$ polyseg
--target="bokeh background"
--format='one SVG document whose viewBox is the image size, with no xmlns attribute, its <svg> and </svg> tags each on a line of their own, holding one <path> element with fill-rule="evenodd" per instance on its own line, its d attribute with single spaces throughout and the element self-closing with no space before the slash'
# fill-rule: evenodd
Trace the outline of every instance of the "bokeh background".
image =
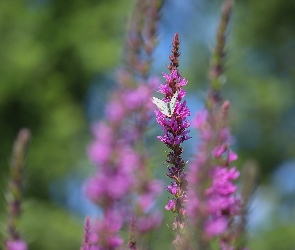
<svg viewBox="0 0 295 250">
<path fill-rule="evenodd" d="M 127 23 L 134 1 L 96 0 L 61 1 L 57 0 L 16 0 L 12 1 L 0 1 L 0 132 L 1 136 L 0 151 L 0 229 L 4 232 L 5 214 L 5 193 L 12 145 L 19 128 L 26 127 L 31 129 L 32 137 L 27 158 L 24 212 L 21 224 L 22 231 L 32 250 L 79 249 L 83 231 L 83 220 L 87 214 L 96 215 L 95 207 L 84 198 L 82 188 L 84 179 L 92 173 L 93 168 L 87 158 L 85 149 L 91 138 L 89 131 L 90 124 L 103 116 L 103 106 L 107 99 L 107 93 L 113 88 L 116 69 L 120 64 Z M 230 100 L 232 105 L 230 113 L 232 130 L 235 137 L 235 148 L 239 154 L 238 168 L 250 160 L 258 166 L 257 184 L 250 208 L 249 223 L 250 249 L 265 250 L 294 249 L 295 245 L 295 31 L 295 2 L 291 0 L 236 0 L 228 36 L 226 70 L 227 81 L 223 89 L 223 97 Z M 162 71 L 166 72 L 173 34 L 178 31 L 181 41 L 181 55 L 180 70 L 188 80 L 188 104 L 194 113 L 200 108 L 208 86 L 208 69 L 220 12 L 221 0 L 169 0 L 164 3 L 159 31 L 159 43 L 154 56 L 153 73 L 160 76 Z M 157 240 L 168 245 L 171 240 L 170 231 L 165 224 L 162 231 L 169 231 L 156 239 L 154 249 L 160 249 Z M 165 179 L 165 169 L 160 171 L 160 178 Z M 155 146 L 161 145 L 155 138 Z"/>
</svg>

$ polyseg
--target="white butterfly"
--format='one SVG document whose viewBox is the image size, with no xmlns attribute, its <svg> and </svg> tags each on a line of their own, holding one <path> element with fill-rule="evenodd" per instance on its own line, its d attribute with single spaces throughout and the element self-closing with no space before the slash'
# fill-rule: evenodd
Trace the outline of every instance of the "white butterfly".
<svg viewBox="0 0 295 250">
<path fill-rule="evenodd" d="M 162 113 L 169 117 L 171 117 L 173 114 L 175 109 L 177 97 L 178 96 L 178 92 L 176 92 L 171 99 L 171 101 L 167 103 L 155 97 L 152 97 L 151 100 L 158 108 Z"/>
</svg>

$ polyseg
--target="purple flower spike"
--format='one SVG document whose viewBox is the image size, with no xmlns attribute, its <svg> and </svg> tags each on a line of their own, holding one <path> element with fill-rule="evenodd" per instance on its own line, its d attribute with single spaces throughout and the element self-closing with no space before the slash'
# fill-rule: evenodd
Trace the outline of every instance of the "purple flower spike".
<svg viewBox="0 0 295 250">
<path fill-rule="evenodd" d="M 90 160 L 95 164 L 96 170 L 95 174 L 89 178 L 85 184 L 85 190 L 88 197 L 103 210 L 105 216 L 94 223 L 93 235 L 97 236 L 97 239 L 93 239 L 94 243 L 86 245 L 83 250 L 96 246 L 100 249 L 115 249 L 123 244 L 122 240 L 119 233 L 124 224 L 129 222 L 131 216 L 132 206 L 137 208 L 135 216 L 139 216 L 148 220 L 149 216 L 154 217 L 150 211 L 157 197 L 162 189 L 162 185 L 159 181 L 153 180 L 142 175 L 147 172 L 147 155 L 143 152 L 138 151 L 136 145 L 142 141 L 145 128 L 151 116 L 151 109 L 152 105 L 148 105 L 150 96 L 154 90 L 155 78 L 148 80 L 146 84 L 140 84 L 136 87 L 120 89 L 112 93 L 110 102 L 106 107 L 106 115 L 105 119 L 92 126 L 93 140 L 87 149 Z M 143 219 L 141 219 L 141 225 L 136 225 L 136 220 L 132 230 L 144 234 L 159 226 L 159 219 L 150 219 L 153 223 L 143 228 Z M 126 202 L 132 195 L 137 197 L 134 203 Z"/>
<path fill-rule="evenodd" d="M 188 173 L 188 180 L 189 186 L 187 208 L 189 213 L 191 225 L 194 227 L 198 226 L 203 228 L 204 235 L 202 237 L 208 241 L 219 236 L 221 249 L 231 249 L 231 240 L 228 236 L 230 233 L 230 227 L 234 217 L 240 214 L 240 198 L 236 196 L 237 187 L 233 182 L 238 178 L 240 174 L 235 167 L 230 167 L 230 163 L 238 158 L 237 154 L 230 149 L 230 129 L 226 126 L 229 103 L 227 100 L 221 107 L 201 111 L 196 117 L 193 124 L 198 128 L 201 141 L 198 147 L 197 152 L 193 160 L 190 164 Z M 209 133 L 208 131 L 214 131 L 214 133 L 210 132 L 210 136 L 203 136 Z"/>
<path fill-rule="evenodd" d="M 22 128 L 19 132 L 17 137 L 14 143 L 10 168 L 10 179 L 8 184 L 7 203 L 8 207 L 7 208 L 8 217 L 7 222 L 7 236 L 4 240 L 6 250 L 27 250 L 27 244 L 22 238 L 17 228 L 22 211 L 21 208 L 23 192 L 24 172 L 24 167 L 26 151 L 27 147 L 30 137 L 30 132 L 27 128 Z"/>
<path fill-rule="evenodd" d="M 155 111 L 157 121 L 164 133 L 162 136 L 158 136 L 158 139 L 166 145 L 170 150 L 167 156 L 166 162 L 168 163 L 168 170 L 167 177 L 171 178 L 173 181 L 167 188 L 168 192 L 172 194 L 175 197 L 167 202 L 169 203 L 165 206 L 165 210 L 169 210 L 176 214 L 173 224 L 173 229 L 175 230 L 177 239 L 173 242 L 177 243 L 182 236 L 183 231 L 187 224 L 186 220 L 187 212 L 184 206 L 187 199 L 186 190 L 187 192 L 187 182 L 184 170 L 186 163 L 182 156 L 183 150 L 181 144 L 191 138 L 188 136 L 190 124 L 186 118 L 190 115 L 190 111 L 186 103 L 183 99 L 187 93 L 181 88 L 187 84 L 187 80 L 182 77 L 178 70 L 179 45 L 178 34 L 174 34 L 172 54 L 170 57 L 171 62 L 168 67 L 170 74 L 163 73 L 166 83 L 159 87 L 159 92 L 165 96 L 162 99 L 152 98 L 153 103 L 155 103 L 159 110 Z"/>
<path fill-rule="evenodd" d="M 91 229 L 90 220 L 88 216 L 85 221 L 84 232 L 84 238 L 80 250 L 99 250 L 100 248 L 93 244 L 96 244 L 97 240 L 98 239 L 96 234 L 91 233 Z"/>
</svg>

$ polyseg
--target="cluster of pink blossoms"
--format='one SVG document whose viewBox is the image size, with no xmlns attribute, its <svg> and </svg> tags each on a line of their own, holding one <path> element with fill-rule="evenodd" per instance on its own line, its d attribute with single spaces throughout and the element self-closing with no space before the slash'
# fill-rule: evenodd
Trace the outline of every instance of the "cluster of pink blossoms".
<svg viewBox="0 0 295 250">
<path fill-rule="evenodd" d="M 11 241 L 13 240 L 8 240 L 6 243 L 6 248 L 9 250 L 27 250 L 27 244 L 22 240 L 17 240 Z"/>
<path fill-rule="evenodd" d="M 136 216 L 136 232 L 143 233 L 159 226 L 161 222 L 161 216 L 155 213 L 150 215 L 149 211 L 162 188 L 161 182 L 154 180 L 144 179 L 143 173 L 146 173 L 146 155 L 136 149 L 136 143 L 142 139 L 143 133 L 150 116 L 152 104 L 147 105 L 151 94 L 155 87 L 154 86 L 158 83 L 156 79 L 152 79 L 146 84 L 140 84 L 135 88 L 121 88 L 112 94 L 110 101 L 106 107 L 105 120 L 95 124 L 92 128 L 94 139 L 88 148 L 88 154 L 90 159 L 96 166 L 96 174 L 88 180 L 86 184 L 86 195 L 103 210 L 103 217 L 95 222 L 91 228 L 92 236 L 89 244 L 84 244 L 82 250 L 91 249 L 114 249 L 123 244 L 123 240 L 119 237 L 119 232 L 124 224 L 129 223 L 130 219 L 133 215 L 131 206 L 136 206 L 140 208 L 141 214 Z M 131 204 L 128 200 L 131 196 L 136 197 L 135 204 Z"/>
<path fill-rule="evenodd" d="M 168 170 L 167 177 L 168 177 L 174 180 L 166 189 L 175 197 L 169 200 L 165 208 L 177 214 L 173 223 L 173 230 L 179 233 L 186 227 L 186 217 L 187 213 L 184 206 L 187 199 L 186 190 L 187 184 L 186 177 L 184 173 L 184 168 L 186 163 L 182 156 L 183 149 L 181 145 L 184 141 L 191 138 L 188 136 L 190 123 L 187 119 L 190 113 L 185 101 L 181 101 L 187 93 L 181 88 L 186 85 L 187 81 L 182 77 L 177 69 L 172 69 L 170 74 L 162 74 L 166 80 L 165 85 L 160 85 L 159 90 L 164 96 L 163 101 L 167 103 L 171 101 L 172 96 L 177 92 L 178 94 L 172 116 L 168 117 L 159 110 L 155 111 L 157 121 L 161 126 L 164 132 L 163 136 L 158 136 L 158 139 L 164 143 L 170 150 L 167 156 L 166 162 L 168 163 Z"/>
<path fill-rule="evenodd" d="M 189 200 L 187 204 L 187 208 L 193 225 L 202 217 L 205 237 L 210 238 L 220 236 L 220 245 L 221 249 L 226 250 L 232 249 L 229 243 L 232 239 L 226 239 L 221 236 L 228 235 L 233 217 L 240 214 L 240 198 L 236 196 L 237 186 L 232 182 L 238 178 L 240 173 L 234 167 L 230 167 L 230 163 L 237 159 L 237 154 L 232 151 L 229 147 L 231 138 L 229 128 L 225 125 L 229 102 L 226 101 L 219 112 L 213 111 L 210 113 L 206 110 L 200 111 L 193 122 L 192 126 L 198 129 L 200 137 L 200 142 L 198 148 L 197 154 L 191 164 L 188 172 L 189 192 Z M 211 183 L 208 188 L 203 189 L 204 193 L 200 198 L 198 187 L 206 185 L 207 182 Z"/>
</svg>

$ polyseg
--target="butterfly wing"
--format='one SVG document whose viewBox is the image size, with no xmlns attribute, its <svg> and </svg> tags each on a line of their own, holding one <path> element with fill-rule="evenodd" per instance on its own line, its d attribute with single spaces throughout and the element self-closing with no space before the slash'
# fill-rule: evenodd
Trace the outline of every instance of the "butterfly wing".
<svg viewBox="0 0 295 250">
<path fill-rule="evenodd" d="M 167 103 L 166 103 L 163 101 L 155 97 L 152 97 L 151 100 L 155 105 L 156 103 L 156 105 L 161 112 L 167 116 L 171 117 L 169 116 L 171 116 L 168 111 L 168 107 Z"/>
<path fill-rule="evenodd" d="M 178 95 L 179 92 L 176 92 L 171 99 L 170 103 L 171 117 L 174 112 L 176 104 L 176 102 Z"/>
</svg>

